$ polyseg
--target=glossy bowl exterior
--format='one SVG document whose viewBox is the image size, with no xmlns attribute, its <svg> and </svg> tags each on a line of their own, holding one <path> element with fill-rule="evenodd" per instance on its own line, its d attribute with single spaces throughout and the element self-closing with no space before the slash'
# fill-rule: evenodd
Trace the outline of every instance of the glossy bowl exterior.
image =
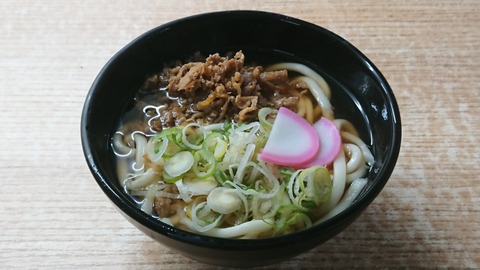
<svg viewBox="0 0 480 270">
<path fill-rule="evenodd" d="M 92 86 L 85 102 L 81 124 L 82 143 L 86 160 L 93 175 L 100 187 L 120 212 L 133 224 L 149 236 L 191 258 L 207 263 L 228 266 L 256 266 L 274 263 L 290 258 L 308 250 L 328 240 L 352 223 L 380 192 L 390 177 L 400 151 L 401 129 L 399 110 L 392 91 L 383 76 L 365 56 L 345 40 L 333 33 L 313 24 L 282 15 L 255 11 L 227 11 L 197 15 L 182 19 L 157 27 L 137 38 L 112 57 L 99 74 Z M 347 96 L 353 100 L 342 105 L 350 113 L 355 114 L 352 119 L 364 128 L 363 136 L 366 143 L 371 145 L 376 161 L 368 176 L 369 182 L 354 204 L 345 211 L 325 222 L 299 232 L 279 237 L 247 240 L 207 237 L 183 231 L 162 223 L 141 211 L 123 191 L 118 182 L 110 143 L 110 139 L 115 130 L 118 119 L 147 75 L 159 70 L 165 61 L 187 58 L 198 51 L 206 54 L 241 50 L 254 52 L 259 57 L 277 56 L 283 60 L 299 61 L 333 78 L 347 89 Z"/>
</svg>

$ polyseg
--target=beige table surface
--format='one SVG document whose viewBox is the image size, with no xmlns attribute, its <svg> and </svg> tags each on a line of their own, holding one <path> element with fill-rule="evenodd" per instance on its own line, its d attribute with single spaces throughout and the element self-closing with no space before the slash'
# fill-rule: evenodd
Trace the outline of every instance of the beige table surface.
<svg viewBox="0 0 480 270">
<path fill-rule="evenodd" d="M 355 223 L 331 240 L 307 253 L 264 269 L 371 268 L 480 268 L 480 3 L 476 1 L 292 1 L 105 1 L 93 0 L 71 1 L 37 1 L 1 0 L 0 8 L 0 269 L 93 269 L 209 269 L 214 267 L 190 260 L 163 246 L 144 235 L 118 214 L 94 181 L 85 163 L 80 142 L 79 123 L 84 99 L 97 73 L 111 56 L 135 37 L 156 26 L 180 17 L 211 11 L 231 9 L 251 9 L 277 12 L 313 22 L 341 35 L 365 53 L 385 75 L 394 91 L 401 109 L 404 130 L 401 154 L 392 177 L 380 195 Z"/>
</svg>

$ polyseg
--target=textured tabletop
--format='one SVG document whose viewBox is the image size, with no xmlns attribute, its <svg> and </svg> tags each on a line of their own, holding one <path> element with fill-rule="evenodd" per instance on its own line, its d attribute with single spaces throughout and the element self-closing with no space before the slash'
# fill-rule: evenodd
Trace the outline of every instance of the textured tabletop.
<svg viewBox="0 0 480 270">
<path fill-rule="evenodd" d="M 366 54 L 382 72 L 389 82 L 399 102 L 403 125 L 402 150 L 392 177 L 378 197 L 356 222 L 334 238 L 308 252 L 265 269 L 372 268 L 480 268 L 480 6 L 477 1 L 374 1 L 370 0 L 352 1 L 151 1 L 19 1 L 1 0 L 0 8 L 0 268 L 5 269 L 210 269 L 214 267 L 185 258 L 141 233 L 118 213 L 96 184 L 85 163 L 80 140 L 80 115 L 86 95 L 96 75 L 110 57 L 135 37 L 156 26 L 186 16 L 216 10 L 251 9 L 282 13 L 320 25 L 342 36 Z"/>
</svg>

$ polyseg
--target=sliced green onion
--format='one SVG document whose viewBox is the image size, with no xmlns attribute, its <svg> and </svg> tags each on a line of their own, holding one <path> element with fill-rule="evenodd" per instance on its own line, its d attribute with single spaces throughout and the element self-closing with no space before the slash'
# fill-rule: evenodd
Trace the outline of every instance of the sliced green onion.
<svg viewBox="0 0 480 270">
<path fill-rule="evenodd" d="M 307 169 L 296 171 L 290 178 L 288 186 L 288 193 L 293 204 L 303 211 L 309 211 L 313 209 L 316 209 L 330 198 L 333 184 L 330 175 L 325 167 L 319 166 L 315 166 Z"/>
<path fill-rule="evenodd" d="M 239 182 L 241 182 L 244 176 L 245 169 L 247 165 L 247 164 L 251 159 L 253 155 L 255 148 L 255 144 L 251 143 L 249 144 L 247 144 L 244 155 L 243 155 L 237 168 L 236 175 L 235 173 L 234 181 Z"/>
<path fill-rule="evenodd" d="M 230 180 L 224 172 L 218 169 L 217 169 L 214 174 L 213 176 L 218 183 L 219 184 L 223 186 L 224 185 L 226 181 Z"/>
<path fill-rule="evenodd" d="M 218 187 L 210 191 L 207 198 L 207 205 L 214 211 L 221 214 L 230 214 L 240 209 L 242 205 L 242 201 L 237 194 L 235 189 L 223 187 Z"/>
<path fill-rule="evenodd" d="M 176 182 L 181 179 L 182 179 L 183 175 L 180 175 L 175 177 L 171 176 L 164 170 L 162 175 L 163 177 L 163 181 L 166 183 L 171 184 Z"/>
<path fill-rule="evenodd" d="M 159 134 L 154 137 L 159 138 L 167 138 L 171 141 L 180 142 L 181 138 L 180 137 L 181 131 L 181 127 L 174 127 L 166 129 L 165 129 Z"/>
<path fill-rule="evenodd" d="M 201 203 L 194 205 L 191 212 L 193 225 L 194 229 L 198 231 L 199 232 L 205 232 L 210 230 L 214 228 L 219 224 L 223 217 L 223 215 L 218 215 L 214 220 L 210 221 L 204 220 L 207 216 L 211 218 L 213 216 L 209 213 L 215 213 L 211 211 L 206 202 L 201 202 Z"/>
<path fill-rule="evenodd" d="M 196 123 L 191 123 L 187 125 L 182 129 L 182 131 L 181 142 L 187 147 L 191 149 L 198 150 L 200 150 L 205 137 L 205 133 L 204 129 L 200 124 Z M 200 134 L 199 135 L 196 129 L 195 131 L 195 127 L 199 130 Z"/>
<path fill-rule="evenodd" d="M 214 151 L 213 154 L 216 160 L 221 161 L 224 156 L 228 148 L 228 143 L 225 141 L 221 139 L 217 139 L 217 143 Z"/>
<path fill-rule="evenodd" d="M 292 215 L 298 211 L 298 208 L 294 207 L 296 206 L 291 204 L 287 204 L 280 207 L 279 207 L 274 217 L 275 223 L 274 223 L 276 231 L 281 233 L 287 230 L 287 221 Z"/>
<path fill-rule="evenodd" d="M 269 137 L 265 134 L 261 134 L 257 137 L 256 148 L 255 146 L 254 156 L 255 156 L 260 153 L 263 148 L 264 148 L 267 142 L 268 138 Z"/>
<path fill-rule="evenodd" d="M 318 206 L 326 202 L 330 197 L 332 190 L 332 186 L 333 184 L 330 175 L 328 171 L 325 167 L 319 166 L 315 166 L 310 168 L 303 171 L 298 177 L 307 185 L 304 187 L 305 191 L 305 196 L 314 201 L 317 206 Z M 306 181 L 302 179 L 302 173 L 306 173 Z"/>
<path fill-rule="evenodd" d="M 206 136 L 204 142 L 203 140 L 203 144 L 204 148 L 211 152 L 213 152 L 216 146 L 217 142 L 217 138 L 223 138 L 223 135 L 219 132 L 212 132 Z"/>
<path fill-rule="evenodd" d="M 234 129 L 235 124 L 232 122 L 224 122 L 222 128 L 222 129 L 224 132 L 227 137 L 233 128 Z"/>
<path fill-rule="evenodd" d="M 276 114 L 277 110 L 268 107 L 264 107 L 260 109 L 258 113 L 258 118 L 260 123 L 264 128 L 265 130 L 270 131 L 273 125 L 273 123 L 267 119 L 270 114 Z"/>
<path fill-rule="evenodd" d="M 296 171 L 291 168 L 287 167 L 281 167 L 279 170 L 280 175 L 285 179 L 290 179 L 291 175 Z"/>
<path fill-rule="evenodd" d="M 192 168 L 192 172 L 198 177 L 202 179 L 206 178 L 213 175 L 215 173 L 216 165 L 216 161 L 212 153 L 204 149 L 195 152 L 193 156 L 194 158 L 194 162 Z"/>
<path fill-rule="evenodd" d="M 146 149 L 145 149 L 149 159 L 155 164 L 158 165 L 162 165 L 164 162 L 162 158 L 166 150 L 169 143 L 167 138 L 163 137 L 163 138 L 156 136 L 149 139 L 146 146 Z"/>
<path fill-rule="evenodd" d="M 174 142 L 170 140 L 168 140 L 168 144 L 164 152 L 163 156 L 166 157 L 171 157 L 180 152 L 183 150 L 179 145 Z"/>
<path fill-rule="evenodd" d="M 194 163 L 194 158 L 192 154 L 187 151 L 183 151 L 176 154 L 172 157 L 166 160 L 164 167 L 164 170 L 167 175 L 173 178 L 179 177 L 189 171 Z"/>
<path fill-rule="evenodd" d="M 208 195 L 210 191 L 211 191 L 219 185 L 213 177 L 209 177 L 205 179 L 192 178 L 185 176 L 179 181 L 175 182 L 177 188 L 181 194 L 185 194 L 189 197 L 201 195 Z"/>
<path fill-rule="evenodd" d="M 226 152 L 228 147 L 228 143 L 225 140 L 227 139 L 219 132 L 213 132 L 209 134 L 208 134 L 203 142 L 203 148 L 207 150 L 212 153 L 217 161 L 219 161 L 222 159 Z"/>
<path fill-rule="evenodd" d="M 160 139 L 165 140 L 165 138 L 168 142 L 163 154 L 163 157 L 171 157 L 176 154 L 187 148 L 181 143 L 181 131 L 178 127 L 174 127 L 172 128 L 164 129 L 160 134 L 156 135 L 153 139 L 158 140 Z M 161 151 L 160 147 L 163 147 L 163 143 L 162 145 L 156 144 L 156 147 L 154 148 L 154 152 L 157 153 Z"/>
<path fill-rule="evenodd" d="M 207 131 L 220 130 L 224 127 L 225 123 L 214 123 L 216 124 L 212 124 L 205 126 L 204 125 L 204 130 Z"/>
<path fill-rule="evenodd" d="M 292 230 L 289 228 L 292 228 L 294 230 L 298 230 L 298 227 L 303 227 L 301 228 L 309 227 L 312 225 L 312 221 L 311 220 L 308 216 L 307 214 L 300 212 L 297 211 L 289 217 L 286 221 L 286 223 L 288 230 Z"/>
</svg>

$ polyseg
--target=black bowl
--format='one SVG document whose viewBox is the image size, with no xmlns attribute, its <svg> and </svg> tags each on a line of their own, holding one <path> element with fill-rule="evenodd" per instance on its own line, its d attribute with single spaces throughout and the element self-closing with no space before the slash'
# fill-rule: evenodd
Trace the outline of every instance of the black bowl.
<svg viewBox="0 0 480 270">
<path fill-rule="evenodd" d="M 357 49 L 341 37 L 323 28 L 304 21 L 278 14 L 253 11 L 225 11 L 198 15 L 176 20 L 153 29 L 142 35 L 120 50 L 103 68 L 90 89 L 83 110 L 81 124 L 81 137 L 86 161 L 97 183 L 123 216 L 147 235 L 182 254 L 199 261 L 226 266 L 255 266 L 275 263 L 292 257 L 308 250 L 330 239 L 351 224 L 381 191 L 392 173 L 400 150 L 401 132 L 399 109 L 391 89 L 379 70 Z M 264 64 L 280 61 L 293 61 L 303 63 L 323 75 L 333 88 L 332 100 L 337 118 L 347 118 L 357 126 L 364 141 L 371 146 L 371 150 L 375 158 L 375 165 L 369 172 L 367 186 L 352 205 L 348 209 L 328 220 L 311 228 L 287 235 L 263 239 L 226 239 L 203 236 L 171 227 L 142 212 L 120 186 L 116 175 L 115 164 L 109 141 L 114 132 L 120 115 L 132 101 L 134 94 L 148 74 L 158 71 L 166 61 L 185 59 L 197 52 L 207 54 L 243 50 L 247 58 Z"/>
</svg>

